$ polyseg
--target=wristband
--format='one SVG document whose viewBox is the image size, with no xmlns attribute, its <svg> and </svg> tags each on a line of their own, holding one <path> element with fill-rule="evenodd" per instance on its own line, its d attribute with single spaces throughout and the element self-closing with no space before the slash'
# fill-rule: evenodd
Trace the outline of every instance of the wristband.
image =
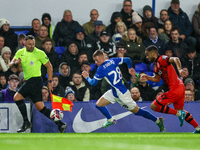
<svg viewBox="0 0 200 150">
<path fill-rule="evenodd" d="M 48 80 L 49 83 L 52 83 L 52 80 Z"/>
<path fill-rule="evenodd" d="M 12 64 L 14 67 L 15 63 L 15 62 L 13 62 Z"/>
</svg>

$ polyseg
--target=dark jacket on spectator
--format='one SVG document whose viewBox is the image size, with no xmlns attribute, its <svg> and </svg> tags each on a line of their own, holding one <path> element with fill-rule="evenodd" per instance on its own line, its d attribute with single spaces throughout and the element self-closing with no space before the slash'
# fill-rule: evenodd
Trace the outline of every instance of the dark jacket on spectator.
<svg viewBox="0 0 200 150">
<path fill-rule="evenodd" d="M 72 74 L 80 68 L 79 66 L 78 59 L 79 55 L 78 57 L 79 54 L 78 53 L 75 55 L 72 54 L 68 51 L 70 50 L 65 50 L 67 51 L 63 52 L 60 58 L 60 64 L 63 62 L 65 62 L 70 66 L 71 70 L 71 74 Z"/>
<path fill-rule="evenodd" d="M 189 19 L 187 14 L 180 8 L 179 10 L 179 14 L 178 15 L 172 11 L 171 7 L 169 7 L 168 10 L 169 18 L 173 24 L 175 26 L 180 29 L 180 35 L 184 34 L 187 37 L 191 35 L 192 31 L 192 25 Z"/>
<path fill-rule="evenodd" d="M 65 91 L 63 87 L 58 83 L 58 86 L 54 88 L 56 89 L 53 89 L 52 94 L 62 97 L 66 96 L 65 95 Z"/>
<path fill-rule="evenodd" d="M 59 46 L 66 46 L 68 47 L 71 42 L 75 40 L 75 32 L 77 28 L 81 27 L 80 25 L 77 21 L 71 20 L 73 21 L 69 23 L 65 21 L 62 18 L 62 21 L 57 23 L 55 30 L 54 29 L 53 39 L 56 43 L 56 46 L 59 42 Z"/>
<path fill-rule="evenodd" d="M 35 38 L 37 35 L 38 34 L 34 32 L 32 28 L 26 35 L 33 35 Z"/>
<path fill-rule="evenodd" d="M 195 84 L 197 80 L 200 80 L 200 54 L 196 54 L 195 58 L 193 60 L 189 59 L 189 58 L 186 53 L 183 58 L 182 56 L 181 60 L 180 58 L 182 66 L 187 66 L 189 73 L 189 74 L 195 82 Z"/>
<path fill-rule="evenodd" d="M 68 64 L 65 62 L 61 63 L 59 66 L 59 70 L 58 68 L 59 72 L 59 75 L 60 73 L 59 78 L 59 82 L 61 86 L 62 86 L 65 90 L 68 85 L 69 87 L 69 83 L 71 80 L 70 71 L 71 73 L 70 68 L 69 64 L 68 67 L 69 71 L 67 76 L 64 76 L 61 70 L 61 66 L 64 64 Z"/>
<path fill-rule="evenodd" d="M 184 43 L 180 37 L 179 39 L 179 43 L 175 43 L 171 41 L 173 40 L 170 40 L 167 44 L 166 42 L 166 47 L 171 47 L 172 52 L 173 50 L 173 54 L 175 57 L 179 57 L 180 58 L 184 56 L 186 52 L 188 46 L 187 45 L 185 42 Z"/>
<path fill-rule="evenodd" d="M 2 35 L 4 37 L 5 41 L 4 46 L 8 46 L 11 50 L 12 54 L 10 55 L 14 55 L 16 51 L 16 49 L 18 45 L 18 38 L 17 34 L 15 34 L 13 29 L 9 28 L 9 29 L 6 33 L 5 31 L 1 29 L 0 31 L 0 35 Z"/>
<path fill-rule="evenodd" d="M 94 63 L 93 56 L 92 56 L 93 54 L 98 48 L 95 41 L 91 38 L 91 37 L 87 36 L 82 40 L 80 40 L 76 39 L 76 44 L 78 47 L 80 53 L 86 53 L 88 58 L 88 60 L 90 63 Z"/>
<path fill-rule="evenodd" d="M 136 83 L 136 86 L 139 90 L 141 94 L 141 96 L 144 102 L 145 101 L 153 101 L 154 99 L 155 91 L 152 87 L 152 86 L 147 83 L 148 84 L 144 87 L 138 83 L 137 85 Z"/>
<path fill-rule="evenodd" d="M 158 48 L 159 52 L 160 55 L 164 55 L 165 53 L 165 42 L 158 37 L 158 39 L 157 43 L 154 44 L 148 37 L 147 39 L 143 41 L 144 45 L 147 47 L 150 45 L 154 45 Z"/>
<path fill-rule="evenodd" d="M 111 24 L 106 27 L 106 30 L 110 35 L 111 38 L 115 33 L 115 29 L 116 25 L 115 19 L 118 17 L 121 17 L 123 20 L 123 17 L 121 13 L 119 12 L 114 12 L 112 15 L 110 20 Z"/>
<path fill-rule="evenodd" d="M 48 57 L 50 62 L 51 62 L 53 69 L 54 74 L 56 72 L 58 72 L 59 62 L 59 57 L 58 53 L 56 53 L 53 49 L 49 52 L 51 53 L 47 53 L 45 52 L 47 56 Z M 46 77 L 47 69 L 43 64 L 41 68 L 42 76 L 43 80 L 46 81 L 47 80 Z"/>
<path fill-rule="evenodd" d="M 132 23 L 132 14 L 134 11 L 133 9 L 130 15 L 124 12 L 123 7 L 121 11 L 120 13 L 121 13 L 123 17 L 123 21 L 125 24 L 127 28 L 128 29 L 129 29 Z"/>
</svg>

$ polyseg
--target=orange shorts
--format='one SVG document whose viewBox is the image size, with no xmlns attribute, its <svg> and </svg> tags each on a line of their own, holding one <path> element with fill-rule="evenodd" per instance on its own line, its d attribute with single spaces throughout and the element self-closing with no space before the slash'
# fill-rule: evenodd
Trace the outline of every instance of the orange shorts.
<svg viewBox="0 0 200 150">
<path fill-rule="evenodd" d="M 183 109 L 184 105 L 185 93 L 185 87 L 183 83 L 181 83 L 177 86 L 172 88 L 170 88 L 170 90 L 162 94 L 155 100 L 153 102 L 156 106 L 160 106 L 173 104 L 175 109 Z"/>
</svg>

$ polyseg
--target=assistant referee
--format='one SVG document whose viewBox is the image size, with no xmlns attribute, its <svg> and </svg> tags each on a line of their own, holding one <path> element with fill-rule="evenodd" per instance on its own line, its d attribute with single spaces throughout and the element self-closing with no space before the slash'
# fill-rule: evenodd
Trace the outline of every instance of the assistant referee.
<svg viewBox="0 0 200 150">
<path fill-rule="evenodd" d="M 23 132 L 29 128 L 33 127 L 32 126 L 28 119 L 26 106 L 23 100 L 25 96 L 26 97 L 29 96 L 34 104 L 37 110 L 44 114 L 44 115 L 50 119 L 50 114 L 51 110 L 45 106 L 42 100 L 42 90 L 43 82 L 41 76 L 41 67 L 42 63 L 47 69 L 48 77 L 48 87 L 50 92 L 52 91 L 52 87 L 51 83 L 53 71 L 52 66 L 47 56 L 43 51 L 36 48 L 35 45 L 35 40 L 34 36 L 30 35 L 29 35 L 25 37 L 25 48 L 18 50 L 9 65 L 10 68 L 14 65 L 21 64 L 24 74 L 25 83 L 21 86 L 19 90 L 14 96 L 14 100 L 20 111 L 22 115 L 24 121 L 22 126 L 21 127 L 17 132 Z M 55 122 L 58 126 L 58 128 L 60 132 L 64 132 L 67 126 L 67 124 L 60 121 L 59 122 Z"/>
</svg>

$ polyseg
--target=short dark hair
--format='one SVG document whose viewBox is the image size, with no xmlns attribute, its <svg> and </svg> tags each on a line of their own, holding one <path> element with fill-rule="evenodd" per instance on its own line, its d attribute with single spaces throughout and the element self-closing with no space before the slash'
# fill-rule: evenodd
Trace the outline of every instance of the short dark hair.
<svg viewBox="0 0 200 150">
<path fill-rule="evenodd" d="M 74 77 L 74 73 L 75 74 L 81 75 L 81 72 L 79 71 L 75 71 L 73 74 Z"/>
<path fill-rule="evenodd" d="M 88 57 L 86 53 L 85 52 L 81 52 L 80 54 L 79 52 L 79 59 L 81 55 L 86 55 Z"/>
<path fill-rule="evenodd" d="M 152 45 L 148 46 L 145 50 L 145 51 L 152 52 L 153 51 L 158 52 L 158 48 L 154 45 Z"/>
<path fill-rule="evenodd" d="M 32 21 L 32 25 L 34 21 L 37 20 L 40 22 L 41 21 L 37 18 L 34 18 Z"/>
<path fill-rule="evenodd" d="M 53 43 L 52 39 L 48 38 L 46 39 L 43 41 L 42 40 L 42 45 L 46 43 L 46 42 L 50 42 Z"/>
<path fill-rule="evenodd" d="M 4 40 L 5 43 L 5 37 L 2 35 L 0 35 L 0 38 L 1 36 Z"/>
<path fill-rule="evenodd" d="M 161 13 L 164 11 L 166 11 L 168 15 L 168 10 L 167 9 L 163 9 L 160 11 L 160 15 L 161 17 Z"/>
<path fill-rule="evenodd" d="M 102 56 L 104 55 L 103 52 L 104 51 L 98 50 L 97 50 L 93 53 L 93 57 L 99 56 L 103 55 Z"/>
<path fill-rule="evenodd" d="M 22 39 L 26 37 L 25 34 L 19 34 L 18 39 Z"/>
<path fill-rule="evenodd" d="M 176 27 L 173 27 L 170 32 L 170 34 L 175 31 L 177 30 L 180 35 L 180 29 Z"/>
<path fill-rule="evenodd" d="M 132 5 L 132 1 L 130 0 L 124 0 L 123 3 L 124 4 L 126 2 L 130 2 Z"/>
<path fill-rule="evenodd" d="M 35 37 L 32 35 L 28 35 L 25 37 L 25 41 L 30 40 L 28 39 L 35 40 Z"/>
<path fill-rule="evenodd" d="M 15 80 L 20 81 L 19 77 L 17 75 L 13 74 L 11 74 L 8 79 L 8 81 Z"/>
<path fill-rule="evenodd" d="M 59 76 L 57 74 L 53 74 L 52 78 L 53 78 L 57 77 L 59 80 Z"/>
</svg>

